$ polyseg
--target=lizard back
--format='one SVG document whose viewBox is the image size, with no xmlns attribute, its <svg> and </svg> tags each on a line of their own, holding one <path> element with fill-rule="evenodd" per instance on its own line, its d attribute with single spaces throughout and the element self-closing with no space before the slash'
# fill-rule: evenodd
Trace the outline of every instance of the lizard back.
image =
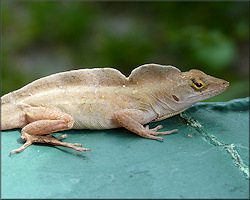
<svg viewBox="0 0 250 200">
<path fill-rule="evenodd" d="M 119 87 L 133 85 L 145 86 L 145 84 L 156 83 L 156 80 L 161 81 L 167 78 L 171 79 L 172 74 L 180 73 L 180 70 L 175 67 L 171 66 L 166 66 L 155 64 L 145 64 L 133 70 L 128 78 L 119 71 L 115 69 L 111 68 L 103 68 L 83 69 L 67 71 L 54 74 L 38 79 L 19 89 L 9 93 L 1 97 L 1 103 L 3 104 L 12 102 L 19 101 L 28 97 L 47 90 L 58 89 L 63 89 L 67 87 L 82 86 L 80 87 L 88 86 L 86 87 L 93 86 L 97 87 L 99 86 L 106 87 L 115 86 Z"/>
<path fill-rule="evenodd" d="M 9 93 L 1 97 L 1 103 L 3 104 L 8 103 L 19 100 L 19 101 L 25 98 L 43 91 L 55 89 L 63 89 L 67 87 L 78 86 L 121 86 L 127 83 L 127 79 L 122 73 L 115 69 L 109 68 L 95 68 L 93 69 L 83 69 L 75 70 L 53 74 L 40 79 L 36 80 L 21 88 L 15 91 Z"/>
</svg>

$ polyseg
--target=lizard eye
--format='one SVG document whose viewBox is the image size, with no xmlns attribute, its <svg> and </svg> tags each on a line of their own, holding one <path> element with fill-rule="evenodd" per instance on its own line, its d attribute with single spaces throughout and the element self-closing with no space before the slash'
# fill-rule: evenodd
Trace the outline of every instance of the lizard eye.
<svg viewBox="0 0 250 200">
<path fill-rule="evenodd" d="M 199 89 L 203 88 L 206 84 L 203 82 L 199 80 L 198 81 L 192 80 L 192 87 L 194 87 L 194 88 L 199 90 Z"/>
</svg>

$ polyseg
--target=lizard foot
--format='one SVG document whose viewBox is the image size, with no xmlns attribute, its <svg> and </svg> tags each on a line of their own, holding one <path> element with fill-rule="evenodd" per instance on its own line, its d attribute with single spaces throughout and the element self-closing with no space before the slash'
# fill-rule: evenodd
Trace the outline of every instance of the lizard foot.
<svg viewBox="0 0 250 200">
<path fill-rule="evenodd" d="M 67 138 L 67 135 L 63 135 L 58 138 L 53 137 L 55 136 L 49 135 L 41 136 L 35 135 L 31 135 L 27 133 L 23 132 L 21 138 L 25 141 L 26 141 L 24 145 L 17 149 L 15 149 L 10 152 L 10 156 L 14 153 L 19 153 L 21 152 L 29 146 L 34 143 L 45 143 L 57 146 L 62 146 L 74 149 L 74 150 L 82 152 L 87 151 L 91 151 L 90 149 L 86 148 L 82 148 L 82 145 L 78 143 L 70 143 L 59 141 L 62 139 Z"/>
<path fill-rule="evenodd" d="M 156 137 L 154 136 L 163 135 L 167 135 L 171 134 L 175 132 L 178 132 L 178 129 L 174 129 L 170 131 L 156 132 L 159 130 L 163 128 L 163 126 L 162 125 L 158 125 L 158 126 L 152 129 L 149 129 L 149 125 L 146 125 L 145 128 L 150 135 L 151 135 L 150 139 L 154 139 L 159 141 L 163 141 L 163 138 L 161 137 Z"/>
</svg>

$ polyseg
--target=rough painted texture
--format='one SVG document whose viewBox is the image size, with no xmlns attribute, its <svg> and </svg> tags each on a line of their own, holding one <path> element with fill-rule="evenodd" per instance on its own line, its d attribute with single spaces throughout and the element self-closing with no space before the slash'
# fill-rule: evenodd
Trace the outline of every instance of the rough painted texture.
<svg viewBox="0 0 250 200">
<path fill-rule="evenodd" d="M 158 140 L 163 140 L 163 137 L 157 137 L 157 135 L 165 135 L 177 132 L 177 128 L 171 131 L 156 132 L 163 127 L 160 125 L 152 129 L 142 126 L 153 121 L 159 121 L 180 113 L 192 105 L 197 102 L 214 96 L 226 90 L 230 86 L 228 82 L 205 74 L 204 72 L 194 69 L 187 72 L 182 72 L 178 69 L 172 66 L 165 66 L 154 64 L 147 64 L 139 67 L 133 70 L 128 78 L 123 75 L 117 70 L 109 68 L 84 69 L 60 73 L 45 77 L 37 80 L 20 89 L 5 95 L 1 99 L 2 102 L 1 107 L 2 111 L 1 116 L 1 130 L 17 128 L 22 128 L 22 139 L 26 141 L 25 145 L 18 149 L 11 151 L 11 154 L 15 152 L 20 152 L 30 145 L 35 142 L 59 145 L 72 148 L 78 151 L 86 151 L 91 149 L 79 147 L 81 144 L 71 144 L 59 141 L 63 138 L 57 138 L 51 137 L 50 133 L 70 129 L 107 129 L 123 127 L 143 137 Z"/>
</svg>

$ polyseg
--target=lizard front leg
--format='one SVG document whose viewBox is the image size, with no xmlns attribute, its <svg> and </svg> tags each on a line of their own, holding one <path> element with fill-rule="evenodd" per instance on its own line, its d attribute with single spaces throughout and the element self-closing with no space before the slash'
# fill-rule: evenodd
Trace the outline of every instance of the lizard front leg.
<svg viewBox="0 0 250 200">
<path fill-rule="evenodd" d="M 162 124 L 150 130 L 148 125 L 144 127 L 143 128 L 143 124 L 145 124 L 151 121 L 149 113 L 134 109 L 125 109 L 115 113 L 115 118 L 118 123 L 125 128 L 137 134 L 142 137 L 156 140 L 163 141 L 163 137 L 155 137 L 158 135 L 168 135 L 174 132 L 178 132 L 178 130 L 176 129 L 170 131 L 158 132 L 157 133 L 158 130 L 163 128 Z"/>
<path fill-rule="evenodd" d="M 73 117 L 67 114 L 60 111 L 42 107 L 27 107 L 22 109 L 24 110 L 27 122 L 27 124 L 22 129 L 21 138 L 26 142 L 21 148 L 15 149 L 10 152 L 11 156 L 14 152 L 18 153 L 22 151 L 29 146 L 34 143 L 45 143 L 53 145 L 63 146 L 66 147 L 71 148 L 78 151 L 90 151 L 90 149 L 80 147 L 83 145 L 77 143 L 73 144 L 60 141 L 62 139 L 68 137 L 65 135 L 60 136 L 62 137 L 56 138 L 48 133 L 51 133 L 71 129 L 74 123 Z"/>
</svg>

